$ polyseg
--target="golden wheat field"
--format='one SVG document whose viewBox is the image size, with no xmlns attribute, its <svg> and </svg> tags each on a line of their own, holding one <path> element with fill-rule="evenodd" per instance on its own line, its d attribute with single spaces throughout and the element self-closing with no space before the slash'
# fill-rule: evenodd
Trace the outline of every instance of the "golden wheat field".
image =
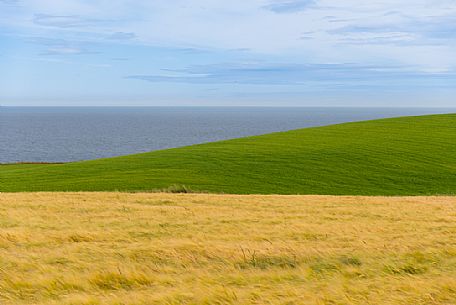
<svg viewBox="0 0 456 305">
<path fill-rule="evenodd" d="M 456 197 L 408 197 L 396 198 L 374 197 L 289 196 L 245 196 L 189 194 L 61 193 L 0 194 L 0 304 L 376 304 L 456 304 Z"/>
</svg>

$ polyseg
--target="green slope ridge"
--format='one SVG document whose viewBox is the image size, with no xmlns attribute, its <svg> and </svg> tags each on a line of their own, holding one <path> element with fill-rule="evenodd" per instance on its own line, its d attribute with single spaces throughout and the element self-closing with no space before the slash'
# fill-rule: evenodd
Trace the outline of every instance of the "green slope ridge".
<svg viewBox="0 0 456 305">
<path fill-rule="evenodd" d="M 391 195 L 456 194 L 456 114 L 407 117 L 331 125 L 204 144 L 113 158 L 62 164 L 20 164 L 0 166 L 0 191 L 6 192 L 29 191 L 132 191 L 162 189 L 174 184 L 185 185 L 196 191 L 201 191 L 246 194 L 250 193 L 277 194 Z"/>
</svg>

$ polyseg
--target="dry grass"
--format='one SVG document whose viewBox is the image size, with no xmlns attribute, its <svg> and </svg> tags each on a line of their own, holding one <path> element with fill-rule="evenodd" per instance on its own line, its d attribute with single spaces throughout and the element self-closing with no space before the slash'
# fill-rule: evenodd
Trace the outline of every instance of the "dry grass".
<svg viewBox="0 0 456 305">
<path fill-rule="evenodd" d="M 0 194 L 0 304 L 449 304 L 456 304 L 456 197 L 439 197 L 389 198 L 301 196 L 246 196 L 179 194 L 69 193 L 34 193 L 28 194 Z"/>
</svg>

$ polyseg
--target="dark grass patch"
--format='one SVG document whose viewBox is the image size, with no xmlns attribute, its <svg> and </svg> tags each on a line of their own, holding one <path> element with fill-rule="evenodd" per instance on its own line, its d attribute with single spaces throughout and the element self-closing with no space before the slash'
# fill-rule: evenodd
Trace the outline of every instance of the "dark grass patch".
<svg viewBox="0 0 456 305">
<path fill-rule="evenodd" d="M 241 248 L 241 250 L 243 257 L 242 261 L 235 264 L 238 268 L 242 269 L 255 268 L 261 269 L 280 268 L 296 268 L 299 264 L 295 256 L 281 255 L 266 255 L 257 253 L 257 251 L 253 250 L 245 249 Z"/>
<path fill-rule="evenodd" d="M 362 263 L 360 259 L 356 257 L 352 256 L 343 256 L 338 259 L 338 260 L 341 264 L 349 266 L 357 266 L 357 267 L 362 265 Z"/>
<path fill-rule="evenodd" d="M 90 279 L 90 283 L 103 290 L 121 290 L 119 289 L 129 290 L 137 287 L 146 286 L 150 286 L 152 283 L 152 281 L 144 275 L 140 274 L 124 275 L 119 270 L 119 273 L 111 272 L 105 273 L 101 273 L 94 276 Z"/>
<path fill-rule="evenodd" d="M 329 260 L 319 259 L 309 265 L 310 268 L 313 273 L 317 275 L 322 275 L 328 273 L 338 272 L 340 270 L 339 265 Z"/>
<path fill-rule="evenodd" d="M 388 273 L 396 275 L 417 275 L 424 274 L 427 270 L 427 268 L 423 266 L 418 265 L 411 263 L 404 263 L 406 264 L 394 265 L 389 265 L 385 266 L 385 271 Z"/>
</svg>

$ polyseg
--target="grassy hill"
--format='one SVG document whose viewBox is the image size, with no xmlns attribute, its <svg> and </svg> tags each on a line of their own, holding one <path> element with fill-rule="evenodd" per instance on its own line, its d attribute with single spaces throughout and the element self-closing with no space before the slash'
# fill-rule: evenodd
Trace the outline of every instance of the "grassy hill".
<svg viewBox="0 0 456 305">
<path fill-rule="evenodd" d="M 196 191 L 219 192 L 241 194 L 255 193 L 298 194 L 397 195 L 456 194 L 456 114 L 449 114 L 376 120 L 304 129 L 146 153 L 113 158 L 63 164 L 21 164 L 0 166 L 0 192 L 36 191 L 131 191 L 163 189 L 173 185 L 184 185 Z"/>
</svg>

